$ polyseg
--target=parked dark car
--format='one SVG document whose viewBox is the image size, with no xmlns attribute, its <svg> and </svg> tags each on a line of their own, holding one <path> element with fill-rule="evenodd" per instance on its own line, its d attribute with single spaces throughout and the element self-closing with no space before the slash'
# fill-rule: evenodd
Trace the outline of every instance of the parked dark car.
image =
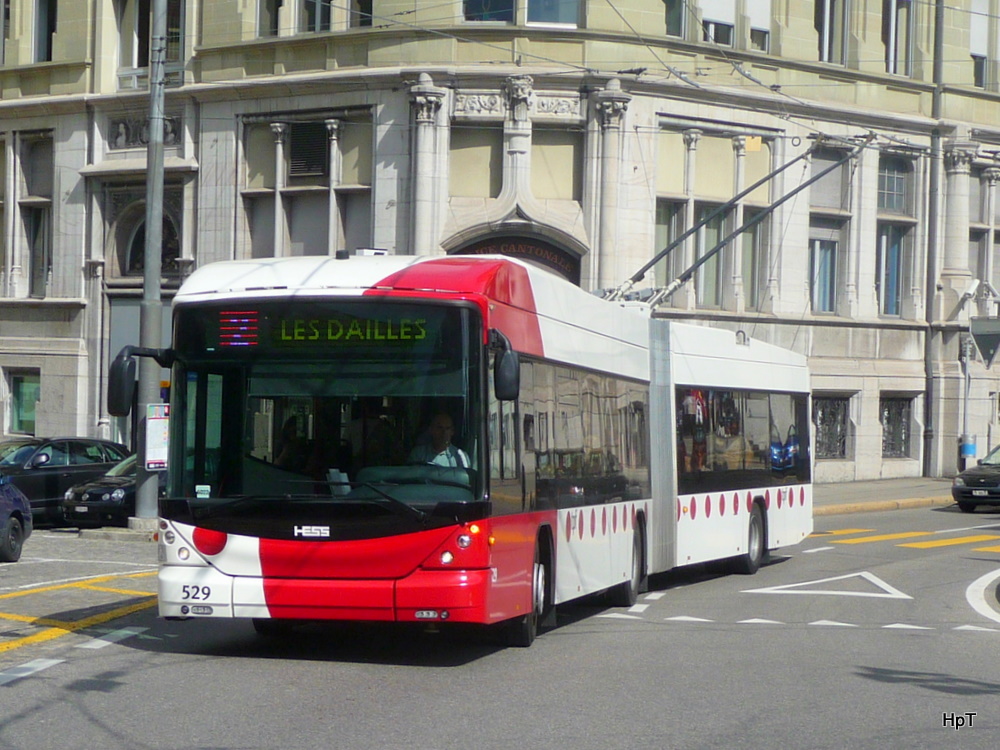
<svg viewBox="0 0 1000 750">
<path fill-rule="evenodd" d="M 0 474 L 0 562 L 16 562 L 20 557 L 23 544 L 31 534 L 33 526 L 29 502 L 22 492 L 16 487 L 4 476 Z"/>
<path fill-rule="evenodd" d="M 133 454 L 115 466 L 102 476 L 70 488 L 66 491 L 62 504 L 64 518 L 68 524 L 82 528 L 104 526 L 128 526 L 128 518 L 135 516 L 136 494 L 136 478 L 137 456 Z M 159 472 L 160 494 L 164 493 L 166 472 Z"/>
<path fill-rule="evenodd" d="M 44 524 L 58 525 L 62 523 L 62 502 L 65 492 L 70 486 L 101 476 L 131 453 L 125 446 L 109 441 L 97 439 L 73 437 L 43 438 L 24 437 L 8 439 L 0 442 L 0 473 L 6 477 L 28 497 L 35 525 Z"/>
<path fill-rule="evenodd" d="M 956 476 L 953 481 L 952 495 L 962 512 L 973 512 L 980 505 L 992 506 L 1000 508 L 1000 445 L 998 445 L 974 466 L 967 469 Z"/>
</svg>

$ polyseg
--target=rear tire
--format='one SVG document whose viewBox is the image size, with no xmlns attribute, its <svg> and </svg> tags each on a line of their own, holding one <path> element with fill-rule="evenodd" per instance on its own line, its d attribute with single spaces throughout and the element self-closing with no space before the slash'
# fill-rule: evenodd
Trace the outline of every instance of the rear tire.
<svg viewBox="0 0 1000 750">
<path fill-rule="evenodd" d="M 24 539 L 24 535 L 23 528 L 19 519 L 12 516 L 9 520 L 7 529 L 0 541 L 0 562 L 15 562 L 20 558 Z"/>
<path fill-rule="evenodd" d="M 759 504 L 755 502 L 752 507 L 748 523 L 747 540 L 747 553 L 735 559 L 733 567 L 735 572 L 744 575 L 752 575 L 756 573 L 764 560 L 766 553 L 766 534 L 763 513 Z"/>
</svg>

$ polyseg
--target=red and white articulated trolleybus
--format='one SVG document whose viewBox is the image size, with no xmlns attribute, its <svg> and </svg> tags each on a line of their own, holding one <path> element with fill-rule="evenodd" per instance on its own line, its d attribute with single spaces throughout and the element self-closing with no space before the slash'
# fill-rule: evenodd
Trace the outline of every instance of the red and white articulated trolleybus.
<svg viewBox="0 0 1000 750">
<path fill-rule="evenodd" d="M 172 366 L 168 492 L 159 505 L 159 614 L 169 618 L 251 618 L 259 632 L 278 633 L 296 619 L 494 624 L 510 644 L 528 646 L 559 603 L 606 590 L 613 605 L 633 605 L 649 574 L 703 561 L 731 559 L 734 569 L 752 574 L 771 548 L 798 543 L 812 531 L 809 381 L 804 357 L 735 333 L 657 318 L 641 305 L 607 302 L 537 267 L 503 256 L 352 256 L 222 262 L 196 270 L 174 300 L 172 349 L 125 348 L 112 368 L 108 408 L 118 414 L 131 399 L 132 354 L 150 355 Z"/>
</svg>

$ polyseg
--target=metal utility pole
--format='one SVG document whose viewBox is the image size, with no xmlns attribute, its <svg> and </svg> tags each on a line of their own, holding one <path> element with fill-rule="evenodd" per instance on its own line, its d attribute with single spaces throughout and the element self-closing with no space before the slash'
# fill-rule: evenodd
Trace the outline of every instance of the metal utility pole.
<svg viewBox="0 0 1000 750">
<path fill-rule="evenodd" d="M 162 261 L 163 185 L 163 166 L 164 104 L 167 0 L 151 0 L 151 30 L 149 70 L 149 102 L 147 164 L 147 184 L 143 280 L 143 296 L 140 309 L 140 346 L 155 349 L 161 346 L 162 307 L 160 277 Z M 152 357 L 143 357 L 140 362 L 138 388 L 138 449 L 136 501 L 136 517 L 128 521 L 131 528 L 148 529 L 152 527 L 158 514 L 158 472 L 147 471 L 145 462 L 147 451 L 146 439 L 149 405 L 160 403 L 160 381 L 161 367 Z"/>
</svg>

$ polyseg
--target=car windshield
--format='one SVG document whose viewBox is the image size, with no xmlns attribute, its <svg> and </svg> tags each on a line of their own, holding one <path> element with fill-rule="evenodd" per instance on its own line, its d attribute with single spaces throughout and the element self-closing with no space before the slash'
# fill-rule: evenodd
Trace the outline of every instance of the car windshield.
<svg viewBox="0 0 1000 750">
<path fill-rule="evenodd" d="M 9 442 L 0 445 L 0 466 L 20 466 L 33 454 L 37 447 L 35 443 L 25 442 Z"/>
<path fill-rule="evenodd" d="M 107 476 L 135 476 L 136 472 L 136 455 L 133 454 L 116 465 L 107 472 Z"/>
<path fill-rule="evenodd" d="M 983 458 L 980 462 L 982 465 L 993 466 L 1000 466 L 1000 445 L 998 445 Z"/>
</svg>

